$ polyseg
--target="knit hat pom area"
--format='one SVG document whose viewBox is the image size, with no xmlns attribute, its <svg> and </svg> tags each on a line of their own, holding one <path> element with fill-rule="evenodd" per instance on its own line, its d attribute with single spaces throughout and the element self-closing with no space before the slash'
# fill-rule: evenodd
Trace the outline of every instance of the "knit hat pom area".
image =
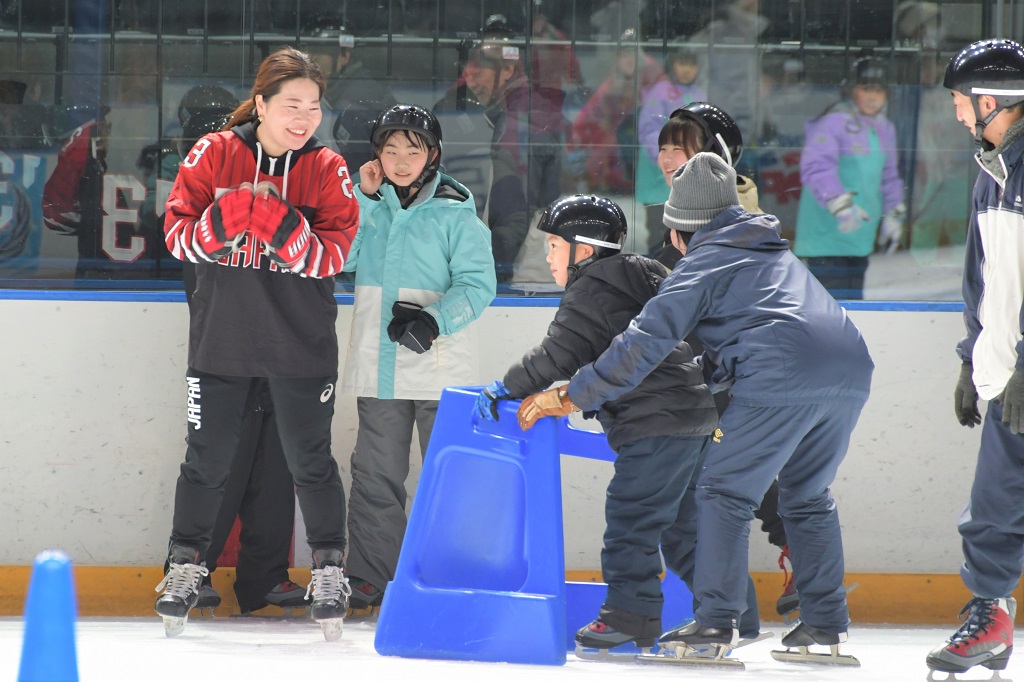
<svg viewBox="0 0 1024 682">
<path fill-rule="evenodd" d="M 737 189 L 737 176 L 735 171 L 722 157 L 710 152 L 701 152 L 695 155 L 674 174 L 668 200 L 664 207 L 663 224 L 670 229 L 686 232 L 694 232 L 712 220 L 727 208 L 740 205 Z"/>
</svg>

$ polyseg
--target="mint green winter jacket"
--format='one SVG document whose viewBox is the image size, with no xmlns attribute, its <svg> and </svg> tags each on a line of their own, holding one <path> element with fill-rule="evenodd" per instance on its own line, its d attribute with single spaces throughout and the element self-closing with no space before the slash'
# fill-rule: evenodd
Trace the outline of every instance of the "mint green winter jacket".
<svg viewBox="0 0 1024 682">
<path fill-rule="evenodd" d="M 477 348 L 471 322 L 481 315 L 496 295 L 496 279 L 489 229 L 477 218 L 474 200 L 468 189 L 447 175 L 439 174 L 423 187 L 409 207 L 403 209 L 392 185 L 385 183 L 374 196 L 367 196 L 356 186 L 355 190 L 360 208 L 360 226 L 343 270 L 355 273 L 355 302 L 350 338 L 341 384 L 342 390 L 349 395 L 387 399 L 438 400 L 443 387 L 479 383 Z M 419 355 L 389 340 L 387 333 L 395 300 L 417 303 L 436 319 L 440 334 L 429 351 Z"/>
</svg>

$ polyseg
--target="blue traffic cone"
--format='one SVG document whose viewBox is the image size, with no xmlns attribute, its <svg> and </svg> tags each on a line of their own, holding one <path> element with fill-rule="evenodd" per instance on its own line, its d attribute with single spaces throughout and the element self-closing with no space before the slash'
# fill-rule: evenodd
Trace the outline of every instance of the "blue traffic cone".
<svg viewBox="0 0 1024 682">
<path fill-rule="evenodd" d="M 75 636 L 75 623 L 77 615 L 76 600 L 70 557 L 57 550 L 47 550 L 37 555 L 32 572 L 24 614 L 25 626 L 18 682 L 78 682 Z"/>
</svg>

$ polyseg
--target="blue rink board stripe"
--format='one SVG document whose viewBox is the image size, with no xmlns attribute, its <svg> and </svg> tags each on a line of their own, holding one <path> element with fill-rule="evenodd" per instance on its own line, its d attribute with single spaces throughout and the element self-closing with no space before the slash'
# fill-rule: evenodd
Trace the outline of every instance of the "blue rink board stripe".
<svg viewBox="0 0 1024 682">
<path fill-rule="evenodd" d="M 0 289 L 0 300 L 33 300 L 119 302 L 185 302 L 184 292 L 179 291 L 102 291 L 80 290 L 34 290 Z M 839 301 L 846 310 L 908 312 L 962 312 L 964 303 L 952 301 Z M 541 296 L 530 296 L 516 297 L 497 297 L 491 305 L 495 307 L 558 307 L 559 297 Z M 339 293 L 334 295 L 340 305 L 351 305 L 354 301 L 351 293 Z"/>
</svg>

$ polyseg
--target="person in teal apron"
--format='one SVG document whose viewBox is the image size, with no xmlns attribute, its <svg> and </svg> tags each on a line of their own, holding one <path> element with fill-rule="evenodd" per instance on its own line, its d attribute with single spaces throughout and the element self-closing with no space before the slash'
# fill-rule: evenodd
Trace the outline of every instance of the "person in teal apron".
<svg viewBox="0 0 1024 682">
<path fill-rule="evenodd" d="M 843 99 L 806 124 L 805 146 L 801 158 L 801 180 L 804 186 L 798 210 L 794 252 L 803 259 L 816 277 L 837 298 L 862 299 L 869 256 L 877 245 L 888 253 L 899 247 L 905 218 L 904 184 L 897 171 L 895 126 L 883 113 L 887 98 L 887 76 L 884 63 L 872 58 L 862 58 L 854 64 L 851 77 L 844 85 Z"/>
</svg>

